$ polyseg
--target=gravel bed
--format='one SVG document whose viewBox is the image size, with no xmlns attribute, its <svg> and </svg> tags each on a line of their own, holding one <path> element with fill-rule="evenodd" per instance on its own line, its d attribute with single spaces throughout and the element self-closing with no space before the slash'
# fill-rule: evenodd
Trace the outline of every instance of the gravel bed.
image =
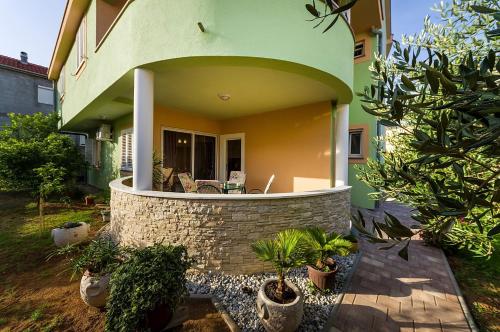
<svg viewBox="0 0 500 332">
<path fill-rule="evenodd" d="M 209 294 L 216 296 L 237 325 L 244 331 L 264 331 L 259 321 L 256 310 L 256 298 L 258 290 L 265 279 L 276 276 L 272 273 L 253 275 L 239 275 L 235 276 L 216 273 L 192 273 L 187 275 L 189 292 L 197 294 Z M 308 285 L 307 268 L 294 269 L 289 273 L 288 278 L 301 289 L 305 297 L 304 316 L 298 331 L 320 331 L 326 322 L 336 300 L 343 287 L 347 275 L 352 266 L 355 259 L 355 254 L 343 257 L 334 257 L 339 265 L 335 290 L 328 293 L 315 292 Z"/>
</svg>

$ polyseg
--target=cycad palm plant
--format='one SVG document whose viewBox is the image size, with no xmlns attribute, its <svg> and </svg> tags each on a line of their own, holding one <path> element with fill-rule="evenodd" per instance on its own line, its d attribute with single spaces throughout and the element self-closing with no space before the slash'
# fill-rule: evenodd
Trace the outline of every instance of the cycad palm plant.
<svg viewBox="0 0 500 332">
<path fill-rule="evenodd" d="M 327 260 L 333 255 L 339 255 L 344 256 L 349 254 L 352 246 L 351 242 L 345 239 L 340 235 L 334 232 L 328 233 L 322 229 L 317 227 L 312 228 L 308 228 L 303 231 L 305 241 L 314 253 L 313 257 L 314 263 L 317 269 L 322 270 L 327 266 Z"/>
<path fill-rule="evenodd" d="M 283 300 L 283 295 L 286 289 L 285 278 L 286 275 L 291 268 L 299 267 L 305 265 L 309 258 L 310 254 L 308 247 L 304 241 L 303 233 L 296 229 L 290 229 L 279 232 L 274 239 L 268 240 L 260 240 L 252 244 L 252 249 L 260 260 L 272 263 L 277 273 L 277 283 L 276 296 L 279 300 Z"/>
</svg>

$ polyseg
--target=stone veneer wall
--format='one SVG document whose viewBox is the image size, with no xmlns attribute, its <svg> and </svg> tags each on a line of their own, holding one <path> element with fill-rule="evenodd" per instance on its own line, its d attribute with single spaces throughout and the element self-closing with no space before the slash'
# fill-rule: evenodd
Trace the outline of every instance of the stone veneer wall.
<svg viewBox="0 0 500 332">
<path fill-rule="evenodd" d="M 119 190 L 111 184 L 111 215 L 110 234 L 122 245 L 143 246 L 161 242 L 186 246 L 189 253 L 196 261 L 194 268 L 203 271 L 223 271 L 229 274 L 245 274 L 270 271 L 270 266 L 257 260 L 250 246 L 255 240 L 272 237 L 276 232 L 290 228 L 300 228 L 308 226 L 318 226 L 330 231 L 345 233 L 349 230 L 350 188 L 346 187 L 338 191 L 330 190 L 307 196 L 295 196 L 275 197 L 271 199 L 256 199 L 249 195 L 247 199 L 208 199 L 157 197 L 134 193 L 130 190 Z"/>
</svg>

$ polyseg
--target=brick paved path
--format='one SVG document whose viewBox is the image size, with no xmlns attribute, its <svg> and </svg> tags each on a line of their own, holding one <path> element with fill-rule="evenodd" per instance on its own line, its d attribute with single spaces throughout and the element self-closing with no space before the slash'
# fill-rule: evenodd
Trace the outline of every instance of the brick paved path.
<svg viewBox="0 0 500 332">
<path fill-rule="evenodd" d="M 397 254 L 397 250 L 378 250 L 376 246 L 363 241 L 361 245 L 361 258 L 352 278 L 350 286 L 344 297 L 334 318 L 333 325 L 330 331 L 343 331 L 347 332 L 364 331 L 441 331 L 445 332 L 452 331 L 462 332 L 471 331 L 466 320 L 446 267 L 446 263 L 440 250 L 435 248 L 426 246 L 420 241 L 411 241 L 409 255 L 409 262 L 402 260 Z M 415 223 L 409 216 L 409 209 L 393 203 L 386 203 L 383 208 L 401 219 L 406 219 L 406 223 Z"/>
</svg>

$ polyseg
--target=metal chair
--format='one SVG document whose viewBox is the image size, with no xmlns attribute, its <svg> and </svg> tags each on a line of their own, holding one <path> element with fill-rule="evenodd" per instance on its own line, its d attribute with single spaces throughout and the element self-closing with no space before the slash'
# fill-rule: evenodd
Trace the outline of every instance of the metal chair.
<svg viewBox="0 0 500 332">
<path fill-rule="evenodd" d="M 241 171 L 231 171 L 230 174 L 229 178 L 228 183 L 234 183 L 239 185 L 241 189 L 233 190 L 229 190 L 228 193 L 231 194 L 241 194 L 245 193 L 246 173 L 245 173 Z"/>
<path fill-rule="evenodd" d="M 273 174 L 268 181 L 268 182 L 264 190 L 265 191 L 263 191 L 259 189 L 253 189 L 249 191 L 249 194 L 258 193 L 268 194 L 271 186 L 275 178 L 275 175 Z"/>
<path fill-rule="evenodd" d="M 219 181 L 215 180 L 195 180 L 196 190 L 197 193 L 219 194 L 221 193 L 221 184 Z"/>
</svg>

